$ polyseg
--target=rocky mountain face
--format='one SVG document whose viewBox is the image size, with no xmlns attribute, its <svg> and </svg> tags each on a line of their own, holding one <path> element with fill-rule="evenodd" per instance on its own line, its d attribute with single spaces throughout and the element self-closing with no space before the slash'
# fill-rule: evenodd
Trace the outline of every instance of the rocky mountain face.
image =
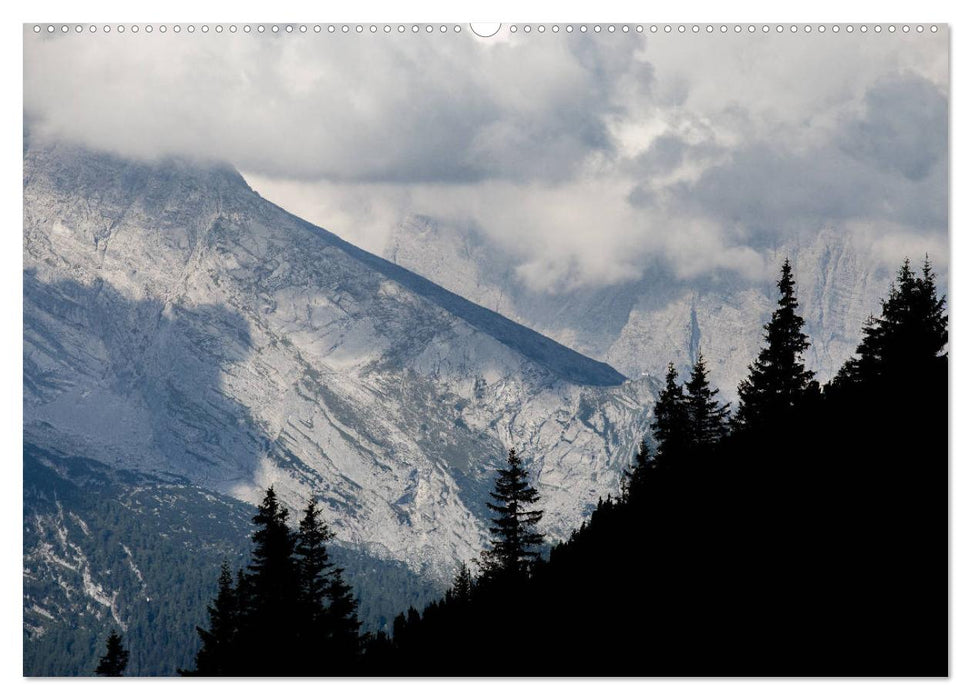
<svg viewBox="0 0 971 700">
<path fill-rule="evenodd" d="M 761 329 L 775 306 L 777 292 L 771 279 L 758 283 L 728 276 L 694 281 L 676 280 L 660 265 L 648 270 L 635 282 L 549 293 L 533 291 L 514 274 L 516 262 L 475 228 L 453 226 L 424 216 L 410 216 L 393 233 L 381 254 L 461 295 L 539 331 L 583 353 L 611 364 L 630 377 L 646 375 L 662 376 L 669 361 L 686 370 L 701 351 L 707 359 L 712 381 L 726 399 L 735 399 L 737 386 L 760 347 Z M 830 229 L 792 239 L 787 244 L 764 252 L 768 268 L 777 272 L 786 256 L 792 259 L 802 313 L 812 343 L 806 361 L 822 381 L 828 381 L 856 348 L 863 323 L 871 313 L 877 313 L 896 270 L 852 244 L 847 234 Z"/>
<path fill-rule="evenodd" d="M 584 356 L 383 259 L 373 256 L 261 199 L 231 167 L 175 161 L 136 163 L 71 147 L 33 144 L 26 140 L 24 159 L 24 442 L 122 468 L 171 473 L 194 484 L 253 503 L 270 483 L 295 508 L 310 494 L 318 495 L 341 543 L 380 558 L 401 561 L 428 579 L 450 578 L 458 561 L 476 556 L 484 541 L 488 490 L 509 446 L 519 449 L 536 478 L 545 510 L 544 529 L 553 537 L 565 537 L 604 493 L 618 490 L 619 474 L 648 426 L 655 382 L 646 376 L 629 382 L 611 366 Z"/>
</svg>

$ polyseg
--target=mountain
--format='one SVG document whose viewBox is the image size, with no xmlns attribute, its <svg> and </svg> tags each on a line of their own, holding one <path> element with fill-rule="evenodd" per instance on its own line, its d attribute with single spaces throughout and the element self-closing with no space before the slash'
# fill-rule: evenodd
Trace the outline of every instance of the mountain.
<svg viewBox="0 0 971 700">
<path fill-rule="evenodd" d="M 649 267 L 637 281 L 548 292 L 533 290 L 515 274 L 516 261 L 474 226 L 459 226 L 415 214 L 403 220 L 393 231 L 379 254 L 461 295 L 535 329 L 583 353 L 611 364 L 629 376 L 662 376 L 668 361 L 686 371 L 701 350 L 706 358 L 712 381 L 726 398 L 735 399 L 737 387 L 759 350 L 761 326 L 767 321 L 777 301 L 773 278 L 755 282 L 724 273 L 706 280 L 678 280 L 660 263 Z M 889 265 L 854 244 L 849 235 L 831 228 L 791 238 L 786 244 L 764 251 L 767 267 L 776 276 L 785 256 L 792 259 L 801 309 L 812 344 L 805 360 L 822 381 L 828 381 L 855 350 L 861 326 L 888 291 L 898 260 Z"/>
<path fill-rule="evenodd" d="M 31 445 L 125 469 L 174 474 L 194 485 L 252 503 L 270 483 L 289 505 L 299 507 L 309 493 L 319 497 L 340 543 L 379 559 L 400 561 L 429 580 L 448 580 L 459 561 L 473 558 L 485 542 L 486 503 L 494 472 L 510 446 L 521 451 L 538 482 L 548 535 L 563 539 L 607 492 L 618 490 L 619 475 L 649 423 L 655 384 L 648 376 L 627 382 L 619 372 L 293 216 L 255 194 L 232 167 L 179 160 L 135 162 L 70 146 L 33 143 L 27 136 L 24 154 L 24 438 Z"/>
</svg>

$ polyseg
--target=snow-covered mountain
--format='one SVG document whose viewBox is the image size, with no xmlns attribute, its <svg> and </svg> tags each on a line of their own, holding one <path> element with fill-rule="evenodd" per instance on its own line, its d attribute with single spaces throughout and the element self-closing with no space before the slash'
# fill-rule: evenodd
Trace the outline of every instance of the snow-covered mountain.
<svg viewBox="0 0 971 700">
<path fill-rule="evenodd" d="M 270 483 L 294 506 L 311 492 L 320 496 L 340 541 L 438 579 L 452 575 L 456 562 L 476 555 L 483 544 L 488 489 L 508 447 L 518 448 L 537 477 L 548 534 L 565 537 L 604 493 L 617 490 L 619 474 L 649 422 L 655 380 L 645 377 L 628 382 L 620 373 L 293 216 L 258 196 L 232 168 L 179 161 L 136 163 L 67 146 L 37 145 L 27 139 L 24 156 L 24 435 L 33 444 L 120 467 L 169 472 L 252 503 Z"/>
<path fill-rule="evenodd" d="M 659 263 L 634 282 L 551 292 L 532 291 L 515 273 L 517 262 L 475 227 L 455 225 L 413 214 L 397 225 L 380 254 L 465 297 L 539 331 L 591 357 L 610 363 L 628 376 L 662 376 L 669 361 L 686 370 L 700 350 L 706 357 L 712 380 L 726 399 L 735 399 L 737 386 L 760 349 L 761 329 L 775 307 L 777 294 L 772 278 L 757 282 L 727 275 L 704 280 L 678 280 Z M 825 229 L 788 240 L 784 245 L 763 251 L 767 268 L 777 275 L 785 256 L 792 259 L 801 308 L 812 343 L 806 361 L 822 381 L 828 381 L 856 348 L 865 319 L 878 311 L 900 261 L 888 264 L 853 242 L 847 233 Z M 942 278 L 946 277 L 946 261 L 934 261 Z"/>
</svg>

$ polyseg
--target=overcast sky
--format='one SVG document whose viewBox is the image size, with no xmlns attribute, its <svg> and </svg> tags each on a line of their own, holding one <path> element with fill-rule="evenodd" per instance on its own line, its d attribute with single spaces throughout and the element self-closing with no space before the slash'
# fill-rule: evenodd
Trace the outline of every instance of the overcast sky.
<svg viewBox="0 0 971 700">
<path fill-rule="evenodd" d="M 347 35 L 127 34 L 38 37 L 25 28 L 24 103 L 32 137 L 70 140 L 137 158 L 179 155 L 230 161 L 264 197 L 378 254 L 399 220 L 413 212 L 465 227 L 471 225 L 519 260 L 521 279 L 539 289 L 593 286 L 637 278 L 648 264 L 660 260 L 686 281 L 727 270 L 758 280 L 768 275 L 765 253 L 791 236 L 826 228 L 842 231 L 891 261 L 927 250 L 946 266 L 948 84 L 947 33 L 797 33 L 686 35 L 507 33 L 485 41 L 463 33 Z"/>
</svg>

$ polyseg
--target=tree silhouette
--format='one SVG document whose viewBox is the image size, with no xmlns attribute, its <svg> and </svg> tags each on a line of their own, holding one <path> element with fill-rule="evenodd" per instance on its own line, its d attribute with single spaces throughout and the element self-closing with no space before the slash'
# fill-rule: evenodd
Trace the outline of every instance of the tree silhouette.
<svg viewBox="0 0 971 700">
<path fill-rule="evenodd" d="M 727 434 L 727 424 L 728 406 L 720 403 L 715 397 L 719 389 L 712 389 L 708 381 L 708 373 L 703 356 L 699 353 L 698 358 L 693 367 L 690 378 L 684 387 L 687 391 L 686 406 L 688 429 L 688 441 L 694 447 L 711 447 Z"/>
<path fill-rule="evenodd" d="M 528 476 L 515 449 L 510 449 L 507 460 L 507 468 L 499 469 L 494 490 L 490 494 L 494 500 L 486 505 L 497 514 L 492 519 L 490 548 L 482 554 L 483 575 L 488 578 L 525 576 L 539 555 L 537 548 L 543 543 L 543 537 L 535 529 L 544 511 L 528 509 L 539 500 L 537 490 L 528 484 Z"/>
<path fill-rule="evenodd" d="M 299 630 L 301 663 L 304 668 L 326 660 L 326 655 L 320 654 L 320 647 L 333 645 L 333 634 L 328 617 L 328 607 L 330 580 L 333 566 L 325 545 L 334 535 L 320 517 L 321 512 L 315 499 L 310 498 L 299 525 L 294 551 L 297 557 L 297 566 L 300 611 L 298 619 L 294 621 L 294 627 Z"/>
<path fill-rule="evenodd" d="M 782 415 L 803 400 L 809 392 L 818 391 L 818 386 L 813 379 L 813 373 L 804 366 L 803 355 L 809 344 L 807 335 L 802 331 L 805 322 L 797 312 L 798 306 L 791 266 L 787 257 L 782 267 L 780 279 L 777 284 L 780 294 L 777 308 L 773 313 L 771 319 L 764 327 L 764 345 L 754 363 L 750 365 L 748 377 L 738 385 L 739 407 L 734 420 L 735 427 L 753 426 Z"/>
<path fill-rule="evenodd" d="M 946 676 L 948 672 L 947 490 L 948 486 L 946 321 L 929 267 L 922 277 L 898 283 L 877 335 L 862 352 L 883 366 L 900 365 L 892 381 L 861 381 L 845 390 L 816 395 L 807 381 L 803 399 L 789 403 L 778 421 L 770 414 L 718 440 L 724 412 L 708 382 L 702 357 L 683 388 L 672 366 L 656 406 L 655 429 L 662 455 L 678 468 L 656 468 L 643 442 L 625 480 L 626 498 L 604 498 L 574 533 L 520 579 L 480 580 L 468 604 L 461 603 L 461 570 L 447 598 L 396 618 L 393 649 L 383 658 L 389 675 L 450 675 L 729 676 Z M 647 473 L 648 488 L 638 488 L 638 475 Z"/>
<path fill-rule="evenodd" d="M 327 648 L 333 659 L 339 663 L 334 670 L 339 670 L 346 675 L 350 667 L 346 664 L 353 662 L 361 651 L 360 621 L 357 615 L 358 604 L 349 585 L 344 580 L 342 567 L 334 567 L 330 573 L 326 592 L 330 602 L 325 614 L 325 618 L 330 629 L 331 644 Z"/>
<path fill-rule="evenodd" d="M 252 521 L 258 527 L 251 537 L 254 544 L 252 559 L 243 578 L 246 607 L 242 609 L 244 624 L 241 629 L 242 645 L 242 662 L 245 668 L 251 668 L 257 664 L 265 670 L 266 675 L 294 675 L 298 661 L 297 638 L 292 634 L 294 622 L 301 614 L 299 573 L 295 555 L 296 537 L 287 524 L 288 511 L 278 500 L 274 489 L 270 486 Z"/>
<path fill-rule="evenodd" d="M 202 641 L 202 645 L 195 658 L 196 669 L 190 675 L 213 676 L 233 675 L 235 669 L 237 636 L 239 627 L 239 599 L 228 564 L 224 562 L 221 568 L 216 599 L 208 606 L 209 628 L 196 627 L 197 632 Z"/>
<path fill-rule="evenodd" d="M 621 502 L 627 502 L 641 491 L 651 469 L 655 464 L 651 457 L 649 447 L 643 438 L 639 444 L 635 459 L 634 464 L 624 471 L 621 483 Z"/>
<path fill-rule="evenodd" d="M 356 673 L 362 644 L 356 599 L 344 579 L 342 570 L 331 562 L 325 544 L 333 538 L 332 530 L 321 520 L 321 511 L 314 498 L 308 501 L 296 533 L 287 524 L 288 510 L 280 504 L 272 487 L 267 492 L 252 521 L 257 527 L 252 536 L 254 547 L 252 559 L 245 573 L 240 569 L 234 586 L 227 567 L 222 568 L 216 600 L 209 606 L 210 624 L 208 630 L 197 628 L 203 644 L 197 656 L 195 670 L 179 672 L 183 675 L 351 675 Z"/>
<path fill-rule="evenodd" d="M 455 577 L 450 591 L 451 595 L 451 599 L 465 604 L 471 600 L 474 583 L 469 567 L 463 563 Z"/>
<path fill-rule="evenodd" d="M 129 660 L 129 651 L 124 648 L 121 637 L 116 631 L 112 631 L 106 641 L 106 652 L 100 660 L 95 672 L 98 676 L 113 677 L 118 677 L 123 676 Z"/>
<path fill-rule="evenodd" d="M 921 276 L 917 276 L 906 259 L 900 268 L 887 299 L 882 301 L 881 316 L 869 318 L 863 330 L 863 339 L 857 349 L 857 357 L 850 360 L 841 370 L 834 383 L 838 385 L 896 376 L 927 366 L 943 353 L 948 343 L 947 318 L 945 312 L 945 298 L 937 296 L 935 277 L 928 258 L 925 257 Z"/>
<path fill-rule="evenodd" d="M 333 567 L 325 544 L 333 538 L 332 530 L 320 519 L 321 511 L 315 499 L 309 499 L 303 517 L 300 521 L 295 549 L 298 560 L 297 567 L 298 571 L 301 603 L 304 608 L 305 619 L 315 624 L 321 622 L 322 612 L 327 608 L 328 575 Z"/>
<path fill-rule="evenodd" d="M 294 549 L 297 559 L 301 609 L 299 621 L 294 626 L 301 631 L 301 673 L 319 675 L 326 672 L 350 674 L 352 663 L 360 651 L 360 622 L 357 616 L 357 602 L 350 587 L 344 582 L 343 569 L 332 564 L 325 544 L 333 539 L 333 532 L 321 519 L 321 512 L 316 500 L 310 499 L 300 522 Z"/>
<path fill-rule="evenodd" d="M 677 371 L 673 363 L 669 363 L 665 378 L 665 387 L 660 393 L 654 408 L 654 419 L 651 424 L 657 448 L 656 462 L 660 465 L 666 466 L 675 463 L 688 447 L 689 441 L 688 404 L 683 388 L 677 381 Z"/>
</svg>

